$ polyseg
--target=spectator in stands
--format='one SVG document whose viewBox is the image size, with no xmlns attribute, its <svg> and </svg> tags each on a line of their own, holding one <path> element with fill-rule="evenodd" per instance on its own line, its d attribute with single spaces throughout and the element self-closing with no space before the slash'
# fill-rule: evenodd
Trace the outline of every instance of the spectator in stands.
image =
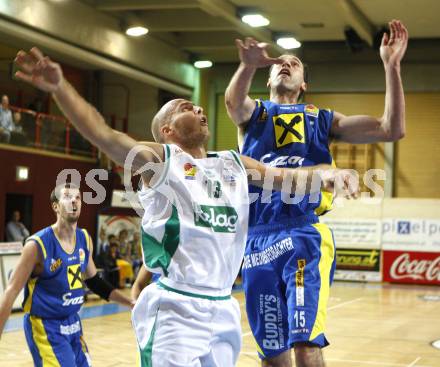
<svg viewBox="0 0 440 367">
<path fill-rule="evenodd" d="M 118 235 L 119 247 L 119 253 L 122 259 L 127 260 L 125 261 L 131 262 L 131 245 L 129 241 L 128 240 L 128 231 L 125 229 L 121 229 Z"/>
<path fill-rule="evenodd" d="M 135 274 L 137 274 L 139 268 L 142 264 L 142 256 L 141 241 L 140 232 L 136 231 L 133 234 L 133 238 L 130 244 L 131 250 L 131 260 L 133 268 Z"/>
<path fill-rule="evenodd" d="M 21 217 L 20 211 L 14 210 L 12 214 L 11 221 L 7 223 L 6 228 L 6 240 L 11 242 L 18 241 L 22 242 L 24 239 L 28 237 L 30 233 L 23 223 L 20 221 Z"/>
<path fill-rule="evenodd" d="M 9 98 L 7 95 L 3 95 L 1 100 L 0 113 L 0 142 L 9 143 L 11 137 L 11 133 L 14 129 L 14 124 L 13 120 L 12 113 L 9 107 Z"/>
<path fill-rule="evenodd" d="M 104 275 L 106 280 L 110 283 L 113 287 L 118 288 L 120 287 L 120 276 L 118 267 L 117 262 L 119 258 L 118 251 L 118 245 L 115 241 L 109 245 L 103 259 Z"/>
<path fill-rule="evenodd" d="M 22 123 L 21 125 L 22 116 L 20 112 L 14 112 L 13 114 L 14 128 L 11 135 L 11 141 L 10 139 L 11 144 L 22 145 L 27 145 L 28 141 L 25 133 L 23 127 Z"/>
<path fill-rule="evenodd" d="M 117 262 L 120 272 L 120 283 L 121 287 L 124 287 L 126 283 L 132 283 L 134 276 L 133 267 L 131 261 L 131 251 L 130 244 L 127 239 L 128 239 L 128 232 L 126 229 L 122 229 L 118 235 L 119 249 L 119 253 L 120 257 Z"/>
</svg>

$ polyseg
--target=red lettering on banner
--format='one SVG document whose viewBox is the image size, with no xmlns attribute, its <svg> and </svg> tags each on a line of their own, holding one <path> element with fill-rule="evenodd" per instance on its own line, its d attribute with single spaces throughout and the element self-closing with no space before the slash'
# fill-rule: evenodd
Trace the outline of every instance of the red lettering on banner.
<svg viewBox="0 0 440 367">
<path fill-rule="evenodd" d="M 440 255 L 436 253 L 408 252 L 394 251 L 384 251 L 384 281 L 407 283 L 436 284 L 440 285 Z"/>
</svg>

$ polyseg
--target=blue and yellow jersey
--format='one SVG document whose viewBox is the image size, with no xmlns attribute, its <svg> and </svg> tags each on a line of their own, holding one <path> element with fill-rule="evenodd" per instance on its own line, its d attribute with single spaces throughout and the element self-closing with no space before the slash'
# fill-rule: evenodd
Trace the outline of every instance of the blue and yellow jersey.
<svg viewBox="0 0 440 367">
<path fill-rule="evenodd" d="M 334 111 L 320 109 L 310 104 L 278 104 L 268 101 L 257 100 L 255 109 L 247 126 L 243 141 L 242 154 L 258 160 L 267 165 L 279 167 L 291 167 L 310 166 L 318 164 L 334 164 L 329 149 L 329 135 Z M 249 190 L 251 198 L 258 194 L 258 199 L 251 204 L 249 226 L 263 225 L 272 223 L 288 223 L 294 218 L 306 215 L 320 215 L 331 209 L 332 197 L 330 193 L 325 193 L 303 196 L 298 203 L 298 197 L 279 192 L 266 193 L 254 186 L 250 186 Z"/>
<path fill-rule="evenodd" d="M 54 232 L 52 227 L 47 227 L 27 239 L 36 241 L 43 259 L 43 269 L 40 275 L 29 279 L 25 288 L 25 294 L 23 304 L 24 311 L 29 314 L 43 318 L 64 318 L 78 312 L 84 301 L 84 291 L 82 279 L 82 274 L 86 269 L 89 257 L 89 249 L 91 245 L 91 240 L 89 235 L 85 229 L 76 228 L 76 242 L 74 251 L 69 254 L 63 249 Z"/>
</svg>

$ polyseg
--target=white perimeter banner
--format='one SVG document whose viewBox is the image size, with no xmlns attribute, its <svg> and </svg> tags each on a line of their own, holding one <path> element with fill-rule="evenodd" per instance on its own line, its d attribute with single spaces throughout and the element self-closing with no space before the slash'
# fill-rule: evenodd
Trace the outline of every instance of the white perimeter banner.
<svg viewBox="0 0 440 367">
<path fill-rule="evenodd" d="M 384 218 L 382 221 L 382 241 L 383 249 L 390 250 L 413 251 L 436 252 L 440 252 L 440 219 L 408 219 Z"/>
<path fill-rule="evenodd" d="M 349 248 L 372 249 L 379 249 L 381 244 L 381 224 L 380 220 L 374 219 L 355 219 L 329 218 L 321 217 L 320 221 L 328 225 L 332 229 L 337 249 L 338 248 Z"/>
</svg>

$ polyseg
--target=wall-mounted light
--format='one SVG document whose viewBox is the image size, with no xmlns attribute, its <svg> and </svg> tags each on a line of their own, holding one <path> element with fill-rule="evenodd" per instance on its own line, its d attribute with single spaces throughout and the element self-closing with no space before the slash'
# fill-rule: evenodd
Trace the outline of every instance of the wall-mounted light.
<svg viewBox="0 0 440 367">
<path fill-rule="evenodd" d="M 194 67 L 199 68 L 197 69 L 208 68 L 212 67 L 213 63 L 209 60 L 199 60 L 194 62 Z"/>
<path fill-rule="evenodd" d="M 293 37 L 280 37 L 276 39 L 276 43 L 281 47 L 285 49 L 293 49 L 301 47 L 301 43 Z"/>
<path fill-rule="evenodd" d="M 29 176 L 29 168 L 24 166 L 16 166 L 16 180 L 19 181 L 24 181 L 28 180 Z"/>
<path fill-rule="evenodd" d="M 254 13 L 250 14 L 245 14 L 241 16 L 241 20 L 252 27 L 261 27 L 269 25 L 270 23 L 269 19 L 258 13 Z"/>
<path fill-rule="evenodd" d="M 144 35 L 148 33 L 149 30 L 145 27 L 141 26 L 130 26 L 132 27 L 127 27 L 125 31 L 126 34 L 132 37 L 139 37 Z"/>
</svg>

